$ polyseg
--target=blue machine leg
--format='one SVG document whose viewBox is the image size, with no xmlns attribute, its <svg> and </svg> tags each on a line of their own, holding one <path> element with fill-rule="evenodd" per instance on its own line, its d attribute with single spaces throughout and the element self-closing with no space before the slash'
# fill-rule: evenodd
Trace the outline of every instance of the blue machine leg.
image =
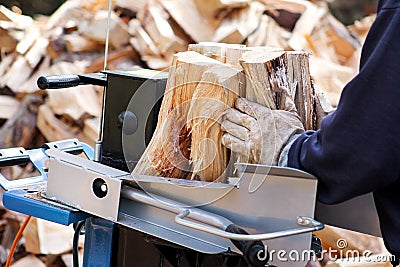
<svg viewBox="0 0 400 267">
<path fill-rule="evenodd" d="M 85 229 L 85 238 L 84 251 L 83 266 L 88 267 L 112 267 L 113 251 L 112 252 L 113 245 L 113 241 L 115 229 L 115 225 L 113 222 L 105 220 L 98 218 L 90 218 L 86 220 Z"/>
</svg>

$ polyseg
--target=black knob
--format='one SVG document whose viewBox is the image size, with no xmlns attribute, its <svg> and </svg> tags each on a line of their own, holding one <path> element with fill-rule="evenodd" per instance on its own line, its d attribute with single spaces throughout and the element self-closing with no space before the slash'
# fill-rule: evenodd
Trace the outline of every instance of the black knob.
<svg viewBox="0 0 400 267">
<path fill-rule="evenodd" d="M 117 127 L 120 128 L 125 135 L 131 135 L 136 132 L 136 131 L 138 127 L 138 120 L 136 116 L 133 112 L 129 111 L 125 111 L 119 114 L 117 121 Z"/>
</svg>

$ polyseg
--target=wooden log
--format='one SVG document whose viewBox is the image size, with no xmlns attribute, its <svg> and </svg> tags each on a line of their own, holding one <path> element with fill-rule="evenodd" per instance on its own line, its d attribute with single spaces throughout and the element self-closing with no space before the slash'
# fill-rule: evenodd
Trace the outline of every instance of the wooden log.
<svg viewBox="0 0 400 267">
<path fill-rule="evenodd" d="M 2 58 L 2 60 L 0 62 L 0 77 L 4 77 L 0 80 L 0 83 L 0 87 L 4 87 L 5 86 L 5 82 L 1 80 L 5 79 L 4 78 L 5 72 L 6 74 L 8 70 L 13 63 L 17 57 L 17 53 L 12 53 Z"/>
<path fill-rule="evenodd" d="M 288 72 L 289 92 L 293 99 L 298 113 L 302 121 L 303 125 L 306 130 L 311 130 L 316 129 L 317 120 L 316 115 L 314 111 L 315 103 L 315 93 L 311 78 L 309 66 L 309 58 L 310 54 L 306 52 L 301 52 L 298 51 L 294 52 L 287 52 Z"/>
<path fill-rule="evenodd" d="M 252 1 L 246 0 L 195 0 L 196 7 L 197 7 L 200 13 L 201 14 L 207 19 L 212 19 L 216 18 L 223 9 L 227 9 L 247 7 L 251 2 Z"/>
<path fill-rule="evenodd" d="M 318 87 L 314 86 L 315 94 L 315 112 L 314 110 L 315 116 L 315 129 L 319 129 L 321 127 L 321 123 L 324 118 L 335 110 L 331 104 L 325 93 L 321 90 Z"/>
<path fill-rule="evenodd" d="M 303 37 L 306 35 L 311 35 L 316 26 L 318 25 L 323 17 L 327 15 L 327 11 L 323 8 L 317 6 L 311 3 L 306 1 L 301 1 L 304 6 L 304 10 L 301 16 L 297 21 L 293 30 L 290 38 L 288 44 L 292 49 L 297 50 L 302 50 L 308 47 L 306 39 Z"/>
<path fill-rule="evenodd" d="M 29 255 L 20 259 L 12 264 L 12 267 L 33 267 L 31 266 L 40 267 L 46 267 L 46 264 L 34 255 Z"/>
<path fill-rule="evenodd" d="M 139 21 L 135 19 L 132 19 L 129 23 L 129 31 L 133 38 L 130 38 L 130 43 L 141 56 L 159 56 L 162 54 L 161 53 L 156 46 L 153 41 L 145 30 L 141 26 Z"/>
<path fill-rule="evenodd" d="M 26 251 L 30 253 L 37 254 L 49 254 L 56 255 L 64 253 L 69 251 L 72 249 L 72 245 L 71 241 L 73 237 L 74 231 L 72 227 L 62 225 L 40 219 L 36 218 L 32 218 L 27 227 L 23 235 L 25 239 L 25 243 Z"/>
<path fill-rule="evenodd" d="M 159 0 L 163 6 L 169 13 L 172 17 L 195 42 L 208 41 L 212 40 L 214 36 L 215 31 L 221 21 L 217 19 L 204 19 L 204 18 L 196 6 L 194 0 Z"/>
<path fill-rule="evenodd" d="M 188 128 L 191 133 L 190 160 L 192 162 L 191 173 L 191 179 L 213 182 L 212 181 L 226 182 L 226 173 L 229 159 L 228 150 L 223 146 L 221 141 L 223 133 L 220 128 L 219 122 L 225 110 L 234 106 L 236 98 L 243 93 L 245 85 L 245 78 L 241 69 L 232 68 L 226 65 L 216 65 L 205 71 L 192 97 L 188 114 Z"/>
<path fill-rule="evenodd" d="M 36 124 L 38 128 L 47 141 L 55 141 L 67 139 L 76 138 L 76 132 L 74 133 L 71 127 L 59 120 L 54 116 L 50 107 L 46 105 L 42 105 L 39 109 L 39 111 Z"/>
<path fill-rule="evenodd" d="M 33 23 L 32 27 L 28 28 L 24 36 L 18 43 L 16 47 L 16 51 L 20 54 L 22 55 L 26 53 L 33 44 L 40 36 L 40 29 L 38 25 L 34 24 Z"/>
<path fill-rule="evenodd" d="M 69 253 L 61 255 L 61 258 L 65 266 L 66 267 L 74 267 L 73 262 L 73 257 L 72 253 Z M 78 256 L 79 266 L 81 266 L 83 265 L 84 251 L 85 250 L 80 249 L 78 252 Z M 80 244 L 80 247 L 82 247 L 84 246 Z"/>
<path fill-rule="evenodd" d="M 306 130 L 316 129 L 315 100 L 315 93 L 311 79 L 309 67 L 309 53 L 305 52 L 278 52 L 274 51 L 268 52 L 255 50 L 244 53 L 240 62 L 247 77 L 252 85 L 246 89 L 246 97 L 258 103 L 273 109 L 279 109 L 290 110 L 291 108 L 287 101 L 289 96 L 293 100 L 298 114 Z"/>
<path fill-rule="evenodd" d="M 14 216 L 17 218 L 8 218 L 6 219 L 7 223 L 3 233 L 2 234 L 1 247 L 5 248 L 6 249 L 10 249 L 12 245 L 14 239 L 20 227 L 20 222 L 27 216 L 21 215 L 17 216 Z M 12 214 L 11 216 L 15 214 L 15 212 L 7 212 L 5 215 L 8 217 L 8 215 Z"/>
<path fill-rule="evenodd" d="M 4 51 L 12 51 L 16 48 L 17 44 L 17 42 L 14 37 L 9 34 L 8 31 L 0 27 L 0 48 Z"/>
<path fill-rule="evenodd" d="M 252 95 L 256 96 L 256 102 L 272 109 L 285 108 L 280 106 L 280 102 L 276 101 L 281 97 L 277 96 L 280 87 L 288 89 L 289 87 L 287 76 L 286 54 L 283 52 L 272 52 L 268 53 L 256 51 L 249 51 L 244 53 L 240 62 L 246 75 L 252 84 L 253 91 Z"/>
<path fill-rule="evenodd" d="M 150 143 L 135 168 L 133 172 L 139 174 L 210 181 L 219 181 L 224 182 L 225 172 L 229 157 L 226 150 L 221 144 L 222 133 L 218 124 L 219 118 L 225 109 L 234 105 L 235 99 L 239 96 L 248 98 L 272 109 L 294 110 L 293 101 L 295 102 L 300 116 L 306 129 L 314 129 L 315 124 L 314 107 L 314 92 L 309 73 L 308 58 L 309 54 L 305 52 L 286 52 L 273 48 L 247 48 L 243 46 L 232 46 L 224 44 L 206 43 L 192 45 L 188 49 L 198 51 L 204 55 L 191 51 L 176 54 L 170 71 L 165 93 L 159 115 L 157 127 Z M 235 62 L 240 62 L 239 67 L 235 68 Z"/>
<path fill-rule="evenodd" d="M 0 148 L 14 147 L 21 146 L 21 147 L 30 148 L 32 147 L 33 140 L 37 134 L 36 124 L 36 120 L 39 106 L 43 103 L 42 97 L 34 95 L 29 95 L 24 98 L 19 107 L 17 112 L 1 127 L 0 132 Z"/>
<path fill-rule="evenodd" d="M 20 101 L 19 101 L 13 97 L 5 95 L 0 95 L 0 119 L 8 119 L 12 117 L 18 110 L 19 109 Z"/>
<path fill-rule="evenodd" d="M 276 21 L 267 15 L 262 15 L 260 23 L 257 29 L 247 38 L 246 45 L 250 47 L 257 46 L 261 46 L 278 47 L 287 48 L 287 40 L 290 36 L 290 32 L 281 27 Z"/>
<path fill-rule="evenodd" d="M 345 64 L 361 46 L 358 40 L 352 36 L 345 26 L 335 19 L 332 15 L 329 15 L 320 20 L 320 21 L 315 27 L 312 33 L 309 38 L 309 40 L 316 51 L 315 52 L 323 58 L 329 58 L 333 62 L 341 64 Z"/>
<path fill-rule="evenodd" d="M 71 53 L 88 52 L 96 51 L 100 51 L 100 48 L 104 46 L 98 43 L 100 42 L 97 42 L 77 34 L 70 34 L 64 36 L 65 43 L 67 51 Z"/>
<path fill-rule="evenodd" d="M 136 166 L 133 172 L 138 174 L 155 175 L 167 177 L 185 178 L 189 175 L 191 168 L 190 159 L 191 133 L 187 125 L 187 117 L 193 95 L 198 85 L 202 80 L 203 73 L 215 65 L 221 65 L 221 63 L 215 60 L 192 51 L 175 54 L 172 66 L 170 69 L 168 81 L 159 114 L 157 127 L 150 142 L 143 155 Z"/>
<path fill-rule="evenodd" d="M 217 29 L 214 36 L 213 41 L 216 42 L 222 42 L 227 43 L 238 44 L 242 43 L 249 35 L 257 29 L 260 23 L 261 17 L 265 9 L 265 6 L 259 2 L 252 2 L 249 7 L 241 9 L 236 9 L 231 12 L 221 23 Z"/>
<path fill-rule="evenodd" d="M 47 32 L 52 32 L 52 30 L 63 25 L 72 18 L 80 22 L 83 21 L 87 21 L 87 18 L 92 18 L 94 13 L 89 12 L 87 9 L 83 8 L 84 4 L 79 1 L 66 1 L 51 15 L 45 25 L 43 30 Z M 78 26 L 86 27 L 85 26 L 86 23 L 79 24 Z"/>
<path fill-rule="evenodd" d="M 48 46 L 49 42 L 47 38 L 42 37 L 37 39 L 36 40 L 32 46 L 26 54 L 25 57 L 30 67 L 33 69 L 35 68 L 45 54 L 47 46 Z"/>
<path fill-rule="evenodd" d="M 19 14 L 16 13 L 8 9 L 4 6 L 0 4 L 0 21 L 11 22 L 14 27 L 14 28 L 18 28 L 22 30 L 32 25 L 33 20 L 31 17 Z"/>
<path fill-rule="evenodd" d="M 96 12 L 96 13 L 92 20 L 90 21 L 88 26 L 81 30 L 82 34 L 87 37 L 96 41 L 104 43 L 105 42 L 107 29 L 108 12 L 104 10 L 101 10 Z M 109 42 L 113 47 L 118 48 L 124 46 L 129 43 L 130 35 L 127 27 L 122 21 L 115 13 L 111 13 Z"/>
<path fill-rule="evenodd" d="M 8 86 L 12 91 L 16 93 L 21 91 L 21 87 L 31 74 L 33 69 L 29 64 L 27 60 L 22 56 L 18 56 L 6 73 L 3 77 L 2 82 L 1 80 L 0 85 L 1 87 L 6 86 Z"/>
<path fill-rule="evenodd" d="M 306 10 L 307 6 L 305 6 L 304 1 L 298 0 L 260 0 L 267 6 L 265 7 L 269 10 L 285 10 L 292 13 L 302 13 Z"/>
<path fill-rule="evenodd" d="M 160 4 L 153 1 L 149 1 L 145 8 L 138 12 L 137 17 L 146 31 L 149 35 L 157 47 L 161 54 L 165 55 L 172 54 L 179 51 L 184 51 L 187 47 L 187 43 L 175 35 L 174 31 L 168 21 L 169 17 L 168 13 L 166 12 Z"/>
<path fill-rule="evenodd" d="M 372 25 L 376 18 L 376 14 L 374 14 L 363 18 L 360 20 L 355 21 L 353 25 L 348 26 L 348 28 L 353 35 L 357 37 L 358 40 L 362 43 L 364 43 L 367 35 Z"/>
<path fill-rule="evenodd" d="M 316 86 L 322 89 L 326 95 L 330 102 L 334 107 L 338 104 L 342 90 L 347 83 L 356 75 L 356 71 L 352 68 L 346 66 L 342 66 L 329 60 L 315 57 L 310 57 L 310 71 Z"/>
<path fill-rule="evenodd" d="M 34 72 L 28 80 L 25 80 L 24 84 L 20 86 L 18 91 L 17 93 L 18 97 L 31 93 L 37 92 L 39 90 L 37 86 L 37 78 L 43 75 L 50 75 L 49 72 L 51 64 L 51 58 L 47 56 L 43 60 L 36 71 Z"/>
</svg>

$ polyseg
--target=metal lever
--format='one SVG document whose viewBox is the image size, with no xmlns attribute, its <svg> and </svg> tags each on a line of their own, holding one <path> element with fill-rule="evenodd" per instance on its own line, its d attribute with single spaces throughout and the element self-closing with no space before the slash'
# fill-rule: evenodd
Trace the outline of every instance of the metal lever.
<svg viewBox="0 0 400 267">
<path fill-rule="evenodd" d="M 198 230 L 233 240 L 249 241 L 253 241 L 273 239 L 283 237 L 301 234 L 320 230 L 324 228 L 324 224 L 321 223 L 309 217 L 301 216 L 297 218 L 297 224 L 302 227 L 293 229 L 280 231 L 271 233 L 257 234 L 252 234 L 250 235 L 233 233 L 210 226 L 199 223 L 185 219 L 185 217 L 189 216 L 190 212 L 188 209 L 186 209 L 175 217 L 175 222 L 182 225 Z"/>
<path fill-rule="evenodd" d="M 78 75 L 57 75 L 53 76 L 42 76 L 38 78 L 37 83 L 38 87 L 41 89 L 56 89 L 74 87 L 79 85 L 80 83 L 80 79 Z"/>
<path fill-rule="evenodd" d="M 43 90 L 48 89 L 60 89 L 65 88 L 74 87 L 79 85 L 88 84 L 103 86 L 107 86 L 107 79 L 106 74 L 102 73 L 90 73 L 92 74 L 69 75 L 42 76 L 38 78 L 37 83 L 38 87 Z"/>
</svg>

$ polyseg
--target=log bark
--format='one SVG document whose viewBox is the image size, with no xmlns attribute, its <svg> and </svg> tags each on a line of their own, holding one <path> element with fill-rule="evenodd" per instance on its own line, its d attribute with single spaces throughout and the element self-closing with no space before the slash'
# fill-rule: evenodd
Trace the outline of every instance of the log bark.
<svg viewBox="0 0 400 267">
<path fill-rule="evenodd" d="M 283 103 L 280 99 L 286 97 L 280 95 L 280 88 L 284 88 L 288 89 L 289 87 L 287 76 L 287 58 L 285 52 L 273 52 L 267 53 L 263 51 L 249 51 L 244 53 L 240 62 L 247 77 L 251 83 L 253 92 L 248 91 L 247 89 L 246 94 L 251 96 L 252 100 L 271 109 L 283 109 L 282 104 Z"/>
<path fill-rule="evenodd" d="M 293 99 L 298 113 L 302 121 L 303 125 L 306 130 L 311 130 L 316 129 L 317 121 L 316 115 L 314 111 L 315 107 L 315 93 L 313 85 L 311 79 L 309 67 L 309 53 L 305 52 L 287 52 L 288 66 L 288 77 L 289 85 L 291 85 L 290 92 L 289 92 Z"/>
<path fill-rule="evenodd" d="M 246 89 L 246 98 L 272 109 L 282 109 L 287 110 L 291 109 L 290 105 L 287 101 L 289 96 L 293 100 L 300 118 L 306 130 L 316 129 L 317 123 L 315 113 L 315 93 L 310 74 L 309 67 L 309 53 L 306 52 L 260 51 L 255 50 L 244 53 L 240 62 L 246 75 L 252 85 Z"/>
</svg>

